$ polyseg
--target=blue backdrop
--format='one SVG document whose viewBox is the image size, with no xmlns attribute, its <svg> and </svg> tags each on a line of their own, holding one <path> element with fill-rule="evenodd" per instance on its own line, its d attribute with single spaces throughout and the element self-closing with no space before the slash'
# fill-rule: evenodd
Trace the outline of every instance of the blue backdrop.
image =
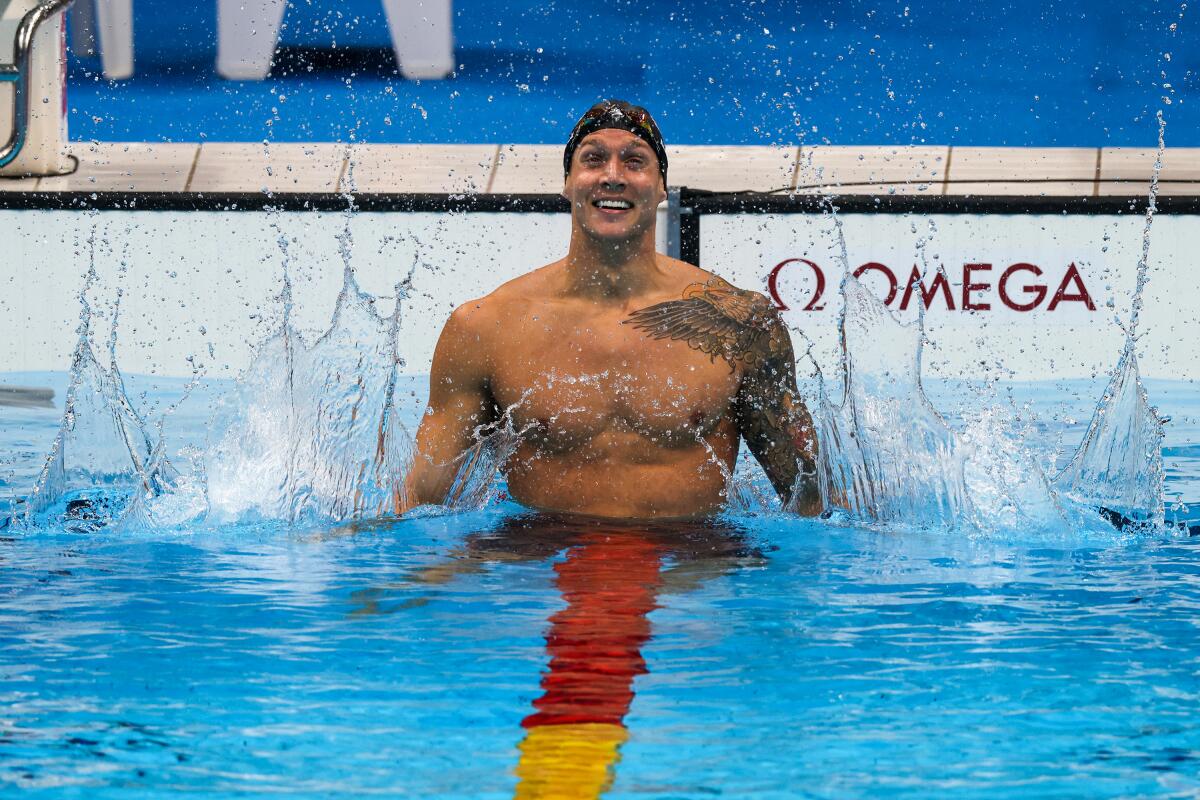
<svg viewBox="0 0 1200 800">
<path fill-rule="evenodd" d="M 181 4 L 173 0 L 135 0 L 136 77 L 112 84 L 98 76 L 98 60 L 72 58 L 69 104 L 72 138 L 159 141 L 235 140 L 320 141 L 559 143 L 581 111 L 602 95 L 642 102 L 658 116 L 668 142 L 684 144 L 888 144 L 1154 146 L 1156 110 L 1167 114 L 1169 146 L 1200 146 L 1200 116 L 1194 103 L 1200 65 L 1193 18 L 1180 16 L 1179 2 L 1000 2 L 976 4 L 945 0 L 679 3 L 655 0 L 568 3 L 561 0 L 459 0 L 455 4 L 457 77 L 442 81 L 407 82 L 394 69 L 383 11 L 377 0 L 297 0 L 286 14 L 282 53 L 271 78 L 260 83 L 226 81 L 215 75 L 215 3 Z"/>
</svg>

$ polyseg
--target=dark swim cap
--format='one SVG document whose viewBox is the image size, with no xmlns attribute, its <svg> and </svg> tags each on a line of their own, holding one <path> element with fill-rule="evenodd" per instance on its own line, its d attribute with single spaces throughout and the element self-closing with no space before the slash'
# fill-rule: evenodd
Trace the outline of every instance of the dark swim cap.
<svg viewBox="0 0 1200 800">
<path fill-rule="evenodd" d="M 573 156 L 584 138 L 599 130 L 611 128 L 625 130 L 637 136 L 647 143 L 655 152 L 664 186 L 667 182 L 667 155 L 660 131 L 653 118 L 647 110 L 622 100 L 610 99 L 595 104 L 581 117 L 570 134 L 564 153 L 564 176 L 569 174 Z"/>
</svg>

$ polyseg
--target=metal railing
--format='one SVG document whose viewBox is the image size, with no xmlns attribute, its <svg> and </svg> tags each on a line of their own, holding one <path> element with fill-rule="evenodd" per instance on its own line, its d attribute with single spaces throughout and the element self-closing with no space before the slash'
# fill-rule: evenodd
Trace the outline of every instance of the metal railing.
<svg viewBox="0 0 1200 800">
<path fill-rule="evenodd" d="M 66 10 L 74 0 L 46 0 L 25 14 L 16 30 L 13 54 L 13 63 L 0 65 L 0 83 L 11 83 L 14 87 L 12 102 L 12 131 L 4 145 L 0 147 L 0 168 L 7 166 L 17 158 L 25 144 L 27 128 L 30 114 L 28 94 L 29 90 L 31 51 L 34 38 L 41 24 L 53 16 Z"/>
</svg>

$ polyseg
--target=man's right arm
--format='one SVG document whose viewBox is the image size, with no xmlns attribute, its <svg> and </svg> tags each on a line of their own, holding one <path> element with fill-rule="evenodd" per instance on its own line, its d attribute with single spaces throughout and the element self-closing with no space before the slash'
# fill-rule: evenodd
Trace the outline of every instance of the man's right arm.
<svg viewBox="0 0 1200 800">
<path fill-rule="evenodd" d="M 436 347 L 431 368 L 429 402 L 418 431 L 413 463 L 401 497 L 397 497 L 396 512 L 401 513 L 418 505 L 443 503 L 459 468 L 459 457 L 476 443 L 479 429 L 496 420 L 496 410 L 488 389 L 489 363 L 487 343 L 480 333 L 480 310 L 478 302 L 471 302 L 455 310 L 443 329 Z"/>
</svg>

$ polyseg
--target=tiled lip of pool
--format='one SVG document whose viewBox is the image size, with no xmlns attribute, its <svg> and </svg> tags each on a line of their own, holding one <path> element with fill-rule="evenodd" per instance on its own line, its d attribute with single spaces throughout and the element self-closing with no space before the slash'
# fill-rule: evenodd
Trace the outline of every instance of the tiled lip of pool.
<svg viewBox="0 0 1200 800">
<path fill-rule="evenodd" d="M 1200 791 L 1200 669 L 1195 620 L 1200 598 L 1200 540 L 1165 536 L 1064 536 L 1058 541 L 843 528 L 767 515 L 709 527 L 599 528 L 529 521 L 510 505 L 475 513 L 315 531 L 244 525 L 120 535 L 42 531 L 0 539 L 0 788 L 48 797 L 351 795 L 501 797 L 566 786 L 570 796 L 773 797 L 980 796 L 1193 796 Z M 1194 390 L 1150 381 L 1150 394 L 1174 415 L 1167 446 L 1186 449 L 1197 442 Z M 1093 391 L 1040 387 L 1040 408 L 1079 402 L 1082 428 Z M 173 422 L 181 441 L 201 434 L 207 417 L 184 406 Z M 1191 463 L 1168 455 L 1168 489 L 1196 479 Z M 137 402 L 161 403 L 168 394 L 145 394 L 130 380 Z M 11 452 L 12 419 L 6 408 L 3 452 Z"/>
</svg>

